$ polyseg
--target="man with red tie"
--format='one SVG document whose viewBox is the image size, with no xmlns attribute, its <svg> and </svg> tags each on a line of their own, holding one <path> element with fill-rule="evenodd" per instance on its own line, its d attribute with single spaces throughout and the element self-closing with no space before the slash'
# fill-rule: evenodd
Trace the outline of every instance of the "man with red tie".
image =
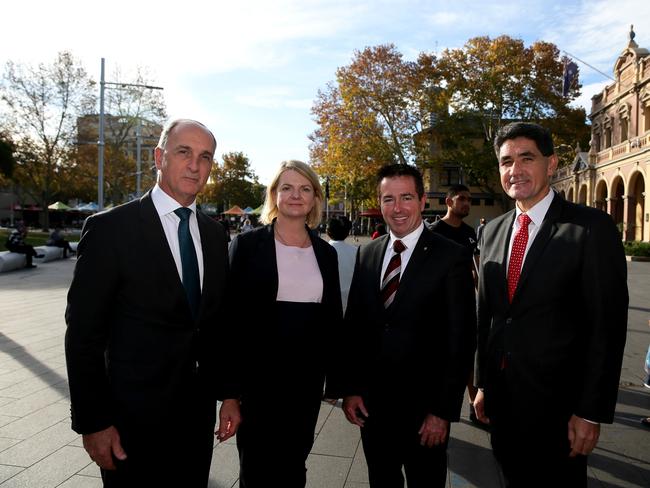
<svg viewBox="0 0 650 488">
<path fill-rule="evenodd" d="M 449 423 L 458 420 L 466 381 L 471 367 L 476 336 L 475 303 L 470 257 L 463 247 L 428 230 L 422 220 L 425 198 L 422 176 L 415 167 L 399 164 L 382 167 L 378 175 L 377 188 L 382 214 L 391 231 L 360 249 L 349 297 L 345 329 L 352 336 L 343 341 L 350 348 L 341 364 L 350 365 L 343 377 L 327 386 L 344 398 L 343 409 L 348 420 L 360 428 L 371 488 L 404 486 L 403 467 L 409 488 L 444 488 L 446 481 L 446 451 L 449 435 Z"/>
<path fill-rule="evenodd" d="M 495 147 L 503 190 L 516 201 L 516 208 L 486 225 L 484 229 L 479 282 L 477 384 L 481 388 L 474 402 L 478 419 L 491 422 L 493 451 L 502 468 L 508 488 L 557 486 L 587 487 L 587 456 L 598 442 L 600 423 L 613 421 L 626 333 L 628 299 L 624 250 L 611 217 L 599 210 L 567 202 L 550 188 L 549 180 L 558 164 L 550 131 L 531 123 L 512 123 L 502 128 L 496 136 Z"/>
</svg>

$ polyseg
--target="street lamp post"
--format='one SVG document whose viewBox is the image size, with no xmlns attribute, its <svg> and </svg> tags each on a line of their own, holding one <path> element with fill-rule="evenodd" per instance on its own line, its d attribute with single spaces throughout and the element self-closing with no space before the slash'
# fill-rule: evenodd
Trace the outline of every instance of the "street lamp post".
<svg viewBox="0 0 650 488">
<path fill-rule="evenodd" d="M 101 58 L 100 83 L 100 103 L 99 126 L 98 157 L 98 211 L 104 210 L 104 196 L 103 192 L 104 178 L 104 148 L 105 144 L 104 125 L 104 93 L 106 85 L 122 87 L 136 87 L 157 90 L 163 90 L 162 87 L 140 84 L 123 83 L 105 82 L 105 58 Z M 137 176 L 137 192 L 139 197 L 140 189 L 140 161 L 138 161 Z M 140 128 L 138 118 L 138 133 Z M 139 132 L 138 134 L 138 145 L 139 143 Z M 139 157 L 139 148 L 138 150 L 138 159 Z"/>
</svg>

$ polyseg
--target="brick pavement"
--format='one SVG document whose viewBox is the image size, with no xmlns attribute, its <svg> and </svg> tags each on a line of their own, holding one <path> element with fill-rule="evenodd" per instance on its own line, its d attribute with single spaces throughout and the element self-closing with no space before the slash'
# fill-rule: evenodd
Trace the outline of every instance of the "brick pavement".
<svg viewBox="0 0 650 488">
<path fill-rule="evenodd" d="M 46 263 L 33 270 L 22 270 L 0 274 L 0 487 L 47 488 L 51 487 L 90 488 L 102 486 L 98 470 L 85 454 L 80 437 L 70 430 L 68 397 L 63 346 L 65 297 L 73 271 L 74 259 Z M 650 392 L 642 388 L 642 362 L 650 337 L 648 322 L 650 315 L 650 263 L 629 263 L 630 313 L 627 344 L 615 423 L 602 429 L 601 441 L 590 459 L 590 487 L 650 487 L 650 432 L 639 425 L 640 416 L 650 415 Z M 369 486 L 357 429 L 346 422 L 339 407 L 322 404 L 315 443 L 308 461 L 308 488 L 360 488 Z M 453 425 L 449 456 L 449 488 L 476 487 L 496 488 L 502 486 L 497 468 L 490 451 L 488 435 L 470 424 L 465 410 L 461 422 Z M 235 443 L 231 441 L 215 446 L 210 481 L 210 488 L 229 488 L 237 485 L 237 453 Z"/>
</svg>

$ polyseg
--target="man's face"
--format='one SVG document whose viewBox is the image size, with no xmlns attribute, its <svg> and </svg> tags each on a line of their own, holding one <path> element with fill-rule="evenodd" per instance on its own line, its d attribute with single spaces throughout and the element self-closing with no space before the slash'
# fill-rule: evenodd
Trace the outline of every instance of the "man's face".
<svg viewBox="0 0 650 488">
<path fill-rule="evenodd" d="M 215 146 L 211 134 L 202 127 L 192 122 L 181 122 L 170 132 L 164 149 L 156 148 L 155 153 L 156 168 L 160 171 L 159 180 L 160 187 L 180 204 L 184 206 L 190 205 L 205 185 L 209 176 L 213 161 Z"/>
<path fill-rule="evenodd" d="M 379 188 L 379 201 L 383 218 L 388 225 L 395 236 L 401 238 L 407 235 L 419 227 L 422 221 L 421 213 L 425 205 L 425 196 L 418 200 L 415 182 L 413 176 L 396 176 L 394 177 L 384 178 L 381 182 Z"/>
<path fill-rule="evenodd" d="M 471 204 L 471 196 L 470 192 L 466 191 L 462 191 L 453 197 L 446 197 L 446 203 L 451 212 L 458 218 L 462 219 L 468 216 L 470 212 Z"/>
<path fill-rule="evenodd" d="M 558 162 L 557 157 L 553 155 L 547 157 L 542 155 L 534 141 L 525 137 L 518 137 L 504 142 L 499 151 L 499 169 L 502 187 L 509 196 L 517 201 L 518 207 L 523 211 L 527 211 L 547 195 L 549 188 L 549 179 L 555 170 Z"/>
</svg>

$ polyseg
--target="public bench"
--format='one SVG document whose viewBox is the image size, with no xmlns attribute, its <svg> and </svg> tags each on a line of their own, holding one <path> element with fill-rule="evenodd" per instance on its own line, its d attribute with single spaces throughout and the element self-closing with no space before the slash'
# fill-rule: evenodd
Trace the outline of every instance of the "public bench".
<svg viewBox="0 0 650 488">
<path fill-rule="evenodd" d="M 24 268 L 26 264 L 26 258 L 24 254 L 16 253 L 8 251 L 0 251 L 0 272 L 4 272 L 22 268 Z"/>
<path fill-rule="evenodd" d="M 26 258 L 24 254 L 7 251 L 0 251 L 0 273 L 14 270 L 24 268 L 26 264 Z M 38 246 L 34 248 L 37 254 L 44 256 L 40 258 L 34 257 L 33 260 L 40 263 L 44 263 L 55 260 L 62 259 L 63 255 L 63 249 L 55 246 Z M 71 248 L 76 254 L 78 242 L 70 242 Z"/>
</svg>

